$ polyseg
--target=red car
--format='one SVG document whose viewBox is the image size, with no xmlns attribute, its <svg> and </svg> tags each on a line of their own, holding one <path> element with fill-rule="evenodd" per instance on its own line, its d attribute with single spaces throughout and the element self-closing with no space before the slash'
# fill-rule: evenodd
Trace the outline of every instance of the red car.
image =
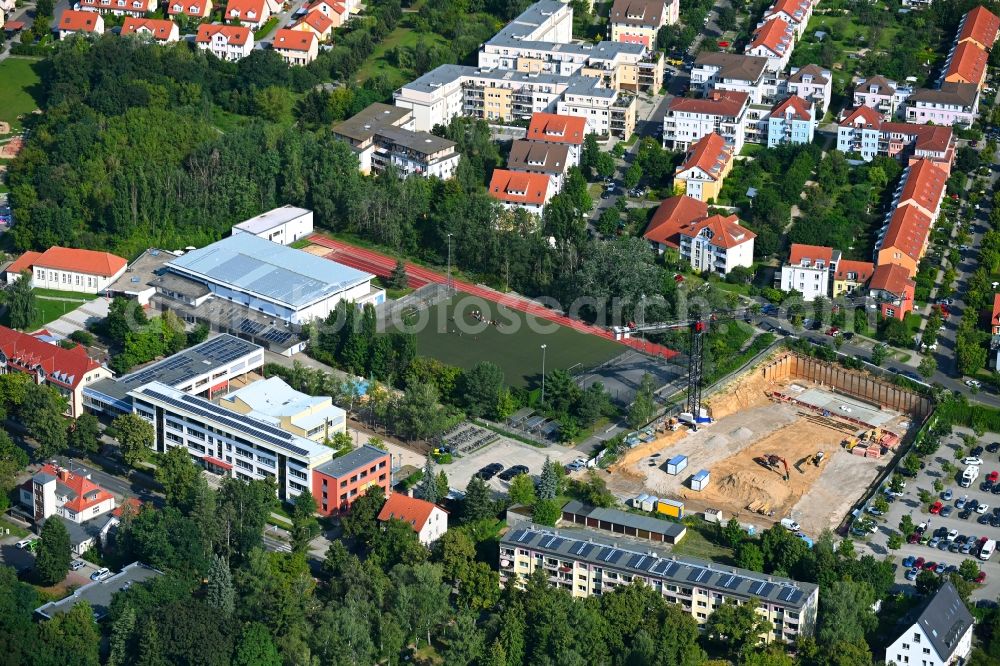
<svg viewBox="0 0 1000 666">
<path fill-rule="evenodd" d="M 987 577 L 986 573 L 982 571 L 980 571 L 980 572 L 974 580 L 975 584 L 980 584 L 984 583 Z"/>
<path fill-rule="evenodd" d="M 922 569 L 925 570 L 932 570 L 937 566 L 935 562 L 931 561 L 927 561 L 923 566 Z"/>
<path fill-rule="evenodd" d="M 941 502 L 937 501 L 931 506 L 929 510 L 931 514 L 939 514 L 943 506 Z"/>
<path fill-rule="evenodd" d="M 925 563 L 925 559 L 922 557 L 918 557 L 915 561 L 913 565 L 913 567 L 919 569 L 923 567 Z"/>
<path fill-rule="evenodd" d="M 913 544 L 918 542 L 920 538 L 920 534 L 916 533 L 914 533 L 910 535 L 909 534 L 908 541 L 909 544 Z"/>
<path fill-rule="evenodd" d="M 829 336 L 836 336 L 840 334 L 839 328 L 837 327 L 832 327 L 825 333 Z"/>
<path fill-rule="evenodd" d="M 993 471 L 988 475 L 987 479 L 991 482 L 995 484 L 1000 476 L 1000 472 L 996 471 Z"/>
</svg>

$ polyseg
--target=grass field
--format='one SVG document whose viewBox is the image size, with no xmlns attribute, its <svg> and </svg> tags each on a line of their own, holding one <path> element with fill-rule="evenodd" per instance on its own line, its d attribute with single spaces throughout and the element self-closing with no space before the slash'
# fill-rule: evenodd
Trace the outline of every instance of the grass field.
<svg viewBox="0 0 1000 666">
<path fill-rule="evenodd" d="M 15 57 L 10 57 L 0 63 L 0 120 L 10 123 L 13 129 L 19 128 L 22 124 L 16 119 L 21 115 L 30 113 L 41 105 L 41 80 L 39 72 L 41 64 L 38 60 Z"/>
<path fill-rule="evenodd" d="M 359 70 L 357 76 L 358 83 L 363 82 L 377 74 L 387 77 L 394 88 L 415 78 L 400 69 L 391 61 L 389 54 L 391 50 L 397 47 L 412 47 L 417 45 L 423 37 L 425 44 L 432 45 L 436 44 L 441 45 L 445 44 L 445 39 L 437 34 L 429 33 L 418 33 L 408 26 L 405 17 L 403 21 L 378 44 Z"/>
<path fill-rule="evenodd" d="M 34 288 L 33 292 L 37 297 L 48 298 L 61 298 L 84 302 L 95 300 L 99 296 L 96 294 L 91 294 L 78 292 L 39 288 Z"/>
<path fill-rule="evenodd" d="M 541 344 L 545 344 L 545 367 L 547 372 L 555 368 L 567 369 L 578 364 L 589 367 L 610 359 L 626 351 L 625 347 L 613 341 L 582 333 L 508 309 L 499 310 L 496 305 L 465 293 L 459 293 L 451 302 L 440 304 L 419 314 L 406 312 L 402 320 L 406 330 L 416 333 L 418 354 L 438 359 L 442 362 L 464 368 L 470 368 L 480 361 L 491 361 L 503 369 L 507 383 L 514 386 L 535 386 L 540 384 L 542 356 Z M 478 309 L 484 316 L 502 322 L 499 327 L 481 323 L 471 315 Z M 456 306 L 460 312 L 458 322 L 452 319 Z"/>
</svg>

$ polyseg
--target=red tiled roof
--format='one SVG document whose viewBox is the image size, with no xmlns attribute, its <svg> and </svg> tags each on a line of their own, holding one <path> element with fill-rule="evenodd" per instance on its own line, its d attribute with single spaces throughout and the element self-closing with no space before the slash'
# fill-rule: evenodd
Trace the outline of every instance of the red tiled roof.
<svg viewBox="0 0 1000 666">
<path fill-rule="evenodd" d="M 663 201 L 656 210 L 644 233 L 644 237 L 651 241 L 663 244 L 675 248 L 679 247 L 678 235 L 681 229 L 707 216 L 707 204 L 697 199 L 685 195 L 671 197 Z"/>
<path fill-rule="evenodd" d="M 968 40 L 972 40 L 988 48 L 996 42 L 1000 25 L 1000 18 L 993 14 L 983 6 L 977 6 L 965 15 L 961 29 L 958 34 L 957 41 L 962 42 Z"/>
<path fill-rule="evenodd" d="M 307 52 L 314 46 L 316 39 L 316 35 L 311 32 L 291 30 L 292 29 L 279 29 L 274 35 L 272 43 L 272 48 L 294 51 Z"/>
<path fill-rule="evenodd" d="M 876 290 L 885 291 L 897 295 L 902 295 L 915 288 L 915 283 L 910 277 L 906 268 L 895 264 L 884 264 L 875 268 L 869 286 L 869 290 Z"/>
<path fill-rule="evenodd" d="M 99 14 L 89 11 L 80 11 L 67 9 L 63 13 L 60 18 L 58 30 L 70 31 L 93 32 L 97 26 L 97 21 Z"/>
<path fill-rule="evenodd" d="M 886 133 L 907 135 L 914 138 L 914 149 L 936 152 L 945 152 L 952 143 L 953 132 L 951 127 L 939 125 L 926 125 L 907 123 L 891 123 L 882 123 L 881 130 Z"/>
<path fill-rule="evenodd" d="M 65 349 L 58 345 L 48 343 L 33 336 L 0 326 L 0 349 L 7 358 L 9 368 L 27 372 L 34 372 L 37 365 L 45 372 L 46 380 L 75 389 L 83 380 L 84 375 L 101 367 L 99 363 L 90 358 L 83 347 L 78 345 L 71 349 Z"/>
<path fill-rule="evenodd" d="M 421 499 L 410 497 L 402 493 L 393 493 L 387 500 L 378 516 L 378 521 L 387 521 L 391 519 L 397 519 L 410 524 L 414 531 L 419 532 L 426 523 L 435 508 L 439 508 L 435 504 Z"/>
<path fill-rule="evenodd" d="M 790 24 L 780 17 L 776 16 L 768 20 L 755 30 L 752 41 L 747 46 L 747 50 L 762 46 L 777 55 L 783 56 L 790 50 L 793 38 Z"/>
<path fill-rule="evenodd" d="M 127 261 L 123 258 L 104 252 L 53 246 L 43 253 L 27 252 L 9 267 L 8 271 L 18 272 L 35 267 L 62 270 L 109 277 L 114 275 L 127 265 Z M 93 12 L 83 12 L 89 14 Z"/>
<path fill-rule="evenodd" d="M 961 43 L 957 46 L 951 59 L 950 64 L 945 74 L 945 80 L 955 82 L 974 83 L 978 85 L 984 78 L 988 60 L 988 53 L 974 42 L 967 41 Z"/>
<path fill-rule="evenodd" d="M 711 245 L 725 249 L 729 249 L 755 238 L 756 234 L 740 225 L 737 215 L 724 216 L 714 215 L 703 219 L 680 231 L 682 235 L 693 237 L 697 236 L 702 230 L 707 228 L 712 232 Z"/>
<path fill-rule="evenodd" d="M 232 17 L 234 10 L 240 18 L 244 18 L 248 17 L 249 13 L 253 13 L 255 20 L 259 21 L 264 14 L 266 6 L 266 0 L 228 0 L 225 12 L 227 18 Z"/>
<path fill-rule="evenodd" d="M 777 2 L 770 7 L 765 14 L 765 16 L 770 16 L 780 12 L 783 12 L 796 21 L 797 23 L 803 20 L 809 8 L 810 0 L 777 0 Z"/>
<path fill-rule="evenodd" d="M 927 159 L 921 159 L 915 161 L 910 167 L 899 199 L 900 203 L 914 202 L 924 209 L 932 213 L 936 212 L 945 191 L 948 175 L 940 168 Z"/>
<path fill-rule="evenodd" d="M 737 117 L 746 105 L 748 98 L 748 93 L 743 92 L 714 90 L 706 98 L 694 98 L 676 97 L 672 99 L 669 105 L 669 110 L 673 112 L 681 112 L 732 117 Z"/>
<path fill-rule="evenodd" d="M 127 17 L 122 25 L 121 34 L 126 35 L 134 34 L 141 30 L 145 30 L 152 34 L 153 38 L 159 40 L 166 40 L 170 38 L 173 31 L 176 26 L 172 21 L 168 20 Z"/>
<path fill-rule="evenodd" d="M 931 227 L 931 219 L 911 203 L 896 209 L 892 215 L 884 238 L 879 249 L 894 248 L 907 255 L 915 261 L 919 261 Z"/>
<path fill-rule="evenodd" d="M 861 105 L 849 113 L 839 124 L 842 128 L 850 126 L 856 128 L 880 129 L 882 122 L 882 117 L 880 113 L 874 109 L 865 105 Z"/>
<path fill-rule="evenodd" d="M 847 280 L 847 273 L 855 273 L 857 276 L 856 280 L 860 282 L 866 282 L 870 277 L 874 271 L 875 267 L 873 263 L 869 262 L 850 260 L 842 260 L 838 263 L 835 275 L 835 280 Z"/>
<path fill-rule="evenodd" d="M 210 0 L 200 0 L 193 2 L 190 0 L 169 0 L 167 10 L 168 15 L 175 15 L 182 14 L 197 18 L 202 18 L 207 16 L 211 8 L 211 4 Z"/>
<path fill-rule="evenodd" d="M 64 506 L 74 512 L 79 513 L 102 502 L 113 499 L 113 495 L 85 477 L 74 474 L 66 469 L 57 467 L 51 464 L 44 464 L 38 473 L 46 473 L 56 477 L 59 493 L 65 495 L 68 499 Z"/>
<path fill-rule="evenodd" d="M 489 188 L 490 195 L 499 200 L 512 203 L 541 205 L 545 202 L 550 180 L 547 175 L 541 174 L 517 172 L 503 169 L 494 169 Z"/>
<path fill-rule="evenodd" d="M 347 11 L 343 4 L 336 2 L 329 2 L 325 0 L 318 0 L 307 6 L 310 11 L 317 10 L 320 6 L 325 5 L 328 7 L 331 12 L 340 15 L 347 13 Z"/>
<path fill-rule="evenodd" d="M 333 20 L 324 14 L 320 10 L 316 9 L 306 14 L 299 23 L 304 23 L 320 33 L 324 33 L 333 27 Z"/>
<path fill-rule="evenodd" d="M 135 497 L 128 497 L 112 511 L 112 515 L 119 518 L 127 511 L 133 516 L 138 514 L 143 505 L 142 501 Z"/>
<path fill-rule="evenodd" d="M 825 262 L 827 266 L 832 262 L 833 256 L 833 250 L 831 247 L 800 244 L 792 244 L 790 248 L 789 261 L 790 265 L 797 266 L 801 264 L 803 260 L 809 260 L 814 266 L 817 261 L 821 260 Z"/>
<path fill-rule="evenodd" d="M 545 113 L 533 113 L 526 135 L 527 139 L 579 145 L 583 144 L 585 136 L 586 119 L 582 117 Z"/>
<path fill-rule="evenodd" d="M 771 111 L 771 115 L 776 116 L 788 116 L 790 115 L 796 119 L 808 121 L 812 119 L 812 115 L 811 111 L 812 105 L 802 98 L 794 94 L 773 107 Z M 791 110 L 791 113 L 786 113 Z"/>
<path fill-rule="evenodd" d="M 714 179 L 718 180 L 718 175 L 727 162 L 732 158 L 732 153 L 723 138 L 714 132 L 706 135 L 690 146 L 686 154 L 683 164 L 679 167 L 678 172 L 685 171 L 692 168 L 699 168 Z"/>
<path fill-rule="evenodd" d="M 201 43 L 210 43 L 214 35 L 221 34 L 226 37 L 228 43 L 234 45 L 242 45 L 246 44 L 251 34 L 250 28 L 246 26 L 237 26 L 214 24 L 200 24 L 196 38 L 196 42 Z"/>
<path fill-rule="evenodd" d="M 992 323 L 997 324 L 1000 319 L 1000 293 L 996 293 L 994 297 L 993 307 L 992 312 Z"/>
</svg>

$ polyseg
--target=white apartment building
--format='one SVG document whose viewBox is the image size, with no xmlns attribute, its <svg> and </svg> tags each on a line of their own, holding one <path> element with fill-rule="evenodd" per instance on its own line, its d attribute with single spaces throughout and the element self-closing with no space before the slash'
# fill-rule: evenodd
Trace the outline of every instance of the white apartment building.
<svg viewBox="0 0 1000 666">
<path fill-rule="evenodd" d="M 232 229 L 232 235 L 249 234 L 283 245 L 290 245 L 298 240 L 311 234 L 314 230 L 313 211 L 289 205 L 285 205 L 268 211 L 235 225 Z"/>
<path fill-rule="evenodd" d="M 787 66 L 794 47 L 795 35 L 795 28 L 778 15 L 767 20 L 756 29 L 751 40 L 745 47 L 745 54 L 767 58 L 768 62 L 768 69 L 776 73 L 782 72 Z"/>
<path fill-rule="evenodd" d="M 144 17 L 148 13 L 155 11 L 157 6 L 156 0 L 79 0 L 78 5 L 81 10 L 95 11 L 116 16 Z"/>
<path fill-rule="evenodd" d="M 249 481 L 271 477 L 277 481 L 279 499 L 290 501 L 303 491 L 312 488 L 312 472 L 315 467 L 333 458 L 334 450 L 324 445 L 286 431 L 249 414 L 236 414 L 219 406 L 204 398 L 193 396 L 159 382 L 154 382 L 130 391 L 134 413 L 152 424 L 155 432 L 154 449 L 161 453 L 173 447 L 182 446 L 210 472 Z"/>
<path fill-rule="evenodd" d="M 198 48 L 209 51 L 221 60 L 230 61 L 237 61 L 249 55 L 254 47 L 254 41 L 252 33 L 249 27 L 217 24 L 203 24 L 199 26 L 195 41 Z"/>
<path fill-rule="evenodd" d="M 549 179 L 551 192 L 559 193 L 563 186 L 567 172 L 570 166 L 569 151 L 569 145 L 563 144 L 522 139 L 513 141 L 507 164 L 507 170 L 546 175 Z"/>
<path fill-rule="evenodd" d="M 804 301 L 810 302 L 819 297 L 828 297 L 830 292 L 831 276 L 835 273 L 841 257 L 841 252 L 830 247 L 797 244 L 792 244 L 788 261 L 782 266 L 780 278 L 780 288 L 787 292 L 795 291 L 801 294 Z"/>
<path fill-rule="evenodd" d="M 905 113 L 906 121 L 910 123 L 952 126 L 957 124 L 970 128 L 977 118 L 980 92 L 978 86 L 972 83 L 958 83 L 944 82 L 939 89 L 918 89 L 909 96 Z"/>
<path fill-rule="evenodd" d="M 744 125 L 749 105 L 749 95 L 744 92 L 713 91 L 707 97 L 698 99 L 678 97 L 671 100 L 663 122 L 663 147 L 678 150 L 686 150 L 692 144 L 708 134 L 715 132 L 732 145 L 734 154 L 739 154 L 745 142 L 745 130 Z"/>
<path fill-rule="evenodd" d="M 794 28 L 796 40 L 803 36 L 813 12 L 815 3 L 811 0 L 777 0 L 763 14 L 764 22 L 777 16 Z"/>
<path fill-rule="evenodd" d="M 814 64 L 810 64 L 803 67 L 792 67 L 785 85 L 788 94 L 800 97 L 810 102 L 814 105 L 817 117 L 822 118 L 827 113 L 832 95 L 832 85 L 833 77 L 831 71 Z"/>
<path fill-rule="evenodd" d="M 909 627 L 890 645 L 886 648 L 885 659 L 886 666 L 949 666 L 966 663 L 972 649 L 973 626 L 975 622 L 952 583 L 946 582 L 929 601 L 915 623 Z"/>
<path fill-rule="evenodd" d="M 738 218 L 734 215 L 728 216 L 714 215 L 679 230 L 680 258 L 689 262 L 695 271 L 709 271 L 722 275 L 726 275 L 738 266 L 749 267 L 753 265 L 753 251 L 756 234 L 740 225 Z"/>
<path fill-rule="evenodd" d="M 692 68 L 690 78 L 690 88 L 706 96 L 713 91 L 724 91 L 744 93 L 748 95 L 750 104 L 762 104 L 777 93 L 778 82 L 767 69 L 767 59 L 763 57 L 723 52 L 702 52 L 697 57 Z"/>
<path fill-rule="evenodd" d="M 860 80 L 854 89 L 854 107 L 867 106 L 876 110 L 888 120 L 902 112 L 905 103 L 913 89 L 907 86 L 901 86 L 896 82 L 878 74 L 864 79 Z"/>
<path fill-rule="evenodd" d="M 22 506 L 30 510 L 35 521 L 40 523 L 52 516 L 59 516 L 74 524 L 80 524 L 114 510 L 116 505 L 114 495 L 92 481 L 88 475 L 83 475 L 47 462 L 27 481 L 19 487 L 19 501 Z"/>
</svg>

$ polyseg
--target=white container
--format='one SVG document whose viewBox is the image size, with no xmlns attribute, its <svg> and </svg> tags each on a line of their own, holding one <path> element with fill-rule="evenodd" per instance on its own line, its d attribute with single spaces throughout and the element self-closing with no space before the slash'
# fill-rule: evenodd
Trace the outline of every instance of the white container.
<svg viewBox="0 0 1000 666">
<path fill-rule="evenodd" d="M 682 455 L 678 455 L 667 461 L 666 473 L 673 475 L 677 475 L 688 466 L 688 460 L 687 456 Z"/>
<path fill-rule="evenodd" d="M 702 491 L 710 484 L 710 473 L 706 470 L 701 470 L 691 477 L 691 489 L 697 491 Z"/>
</svg>

